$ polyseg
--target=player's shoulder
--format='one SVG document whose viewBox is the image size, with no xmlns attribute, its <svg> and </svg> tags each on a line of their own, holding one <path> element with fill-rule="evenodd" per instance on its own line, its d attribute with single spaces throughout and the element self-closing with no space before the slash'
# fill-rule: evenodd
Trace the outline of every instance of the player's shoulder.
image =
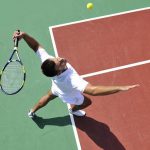
<svg viewBox="0 0 150 150">
<path fill-rule="evenodd" d="M 75 69 L 71 64 L 67 62 L 67 64 L 66 64 L 68 69 L 72 70 L 74 73 L 77 73 Z"/>
</svg>

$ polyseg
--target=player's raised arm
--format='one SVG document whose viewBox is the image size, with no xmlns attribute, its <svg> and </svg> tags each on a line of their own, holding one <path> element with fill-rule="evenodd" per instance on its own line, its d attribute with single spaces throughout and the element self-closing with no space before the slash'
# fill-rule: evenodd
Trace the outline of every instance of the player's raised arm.
<svg viewBox="0 0 150 150">
<path fill-rule="evenodd" d="M 15 31 L 13 35 L 13 39 L 18 38 L 19 38 L 20 41 L 22 38 L 23 38 L 30 48 L 33 49 L 34 53 L 35 52 L 40 48 L 38 47 L 42 47 L 37 40 L 36 40 L 32 37 L 26 33 L 25 32 L 21 32 Z"/>
</svg>

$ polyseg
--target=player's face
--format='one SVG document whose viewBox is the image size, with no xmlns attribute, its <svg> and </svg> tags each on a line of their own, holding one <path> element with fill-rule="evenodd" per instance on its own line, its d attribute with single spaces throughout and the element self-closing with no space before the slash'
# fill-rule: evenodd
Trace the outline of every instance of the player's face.
<svg viewBox="0 0 150 150">
<path fill-rule="evenodd" d="M 63 58 L 57 57 L 53 59 L 55 60 L 54 61 L 56 65 L 55 69 L 59 72 L 61 73 L 61 71 L 63 71 L 66 67 L 67 60 Z"/>
</svg>

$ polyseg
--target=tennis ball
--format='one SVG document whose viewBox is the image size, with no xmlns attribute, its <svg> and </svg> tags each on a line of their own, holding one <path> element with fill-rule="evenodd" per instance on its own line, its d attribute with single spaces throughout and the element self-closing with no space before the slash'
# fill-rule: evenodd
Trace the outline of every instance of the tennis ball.
<svg viewBox="0 0 150 150">
<path fill-rule="evenodd" d="M 93 7 L 93 3 L 87 3 L 87 9 L 91 10 Z"/>
</svg>

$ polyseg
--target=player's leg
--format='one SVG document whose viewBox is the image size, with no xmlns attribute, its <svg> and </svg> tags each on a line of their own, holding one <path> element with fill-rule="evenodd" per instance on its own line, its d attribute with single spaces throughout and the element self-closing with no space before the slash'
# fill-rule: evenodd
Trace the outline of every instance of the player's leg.
<svg viewBox="0 0 150 150">
<path fill-rule="evenodd" d="M 85 89 L 84 92 L 84 93 L 94 96 L 100 96 L 112 94 L 122 91 L 126 91 L 128 90 L 139 86 L 138 84 L 134 85 L 120 86 L 96 86 L 89 84 L 88 84 Z"/>
<path fill-rule="evenodd" d="M 71 106 L 73 107 L 69 110 L 71 114 L 75 115 L 76 116 L 85 116 L 86 112 L 85 114 L 85 111 L 81 110 L 87 107 L 92 104 L 92 102 L 90 98 L 86 96 L 82 95 L 83 97 L 83 103 L 79 105 L 77 104 Z"/>
<path fill-rule="evenodd" d="M 92 104 L 92 102 L 90 98 L 86 96 L 84 96 L 84 100 L 82 104 L 80 105 L 72 105 L 72 111 L 75 111 L 83 109 L 87 107 Z"/>
<path fill-rule="evenodd" d="M 56 98 L 58 96 L 52 95 L 54 94 L 50 91 L 48 91 L 48 93 L 42 97 L 40 99 L 36 105 L 31 109 L 30 108 L 30 113 L 29 111 L 28 116 L 32 118 L 33 117 L 34 117 L 35 112 L 46 105 L 48 102 Z"/>
</svg>

